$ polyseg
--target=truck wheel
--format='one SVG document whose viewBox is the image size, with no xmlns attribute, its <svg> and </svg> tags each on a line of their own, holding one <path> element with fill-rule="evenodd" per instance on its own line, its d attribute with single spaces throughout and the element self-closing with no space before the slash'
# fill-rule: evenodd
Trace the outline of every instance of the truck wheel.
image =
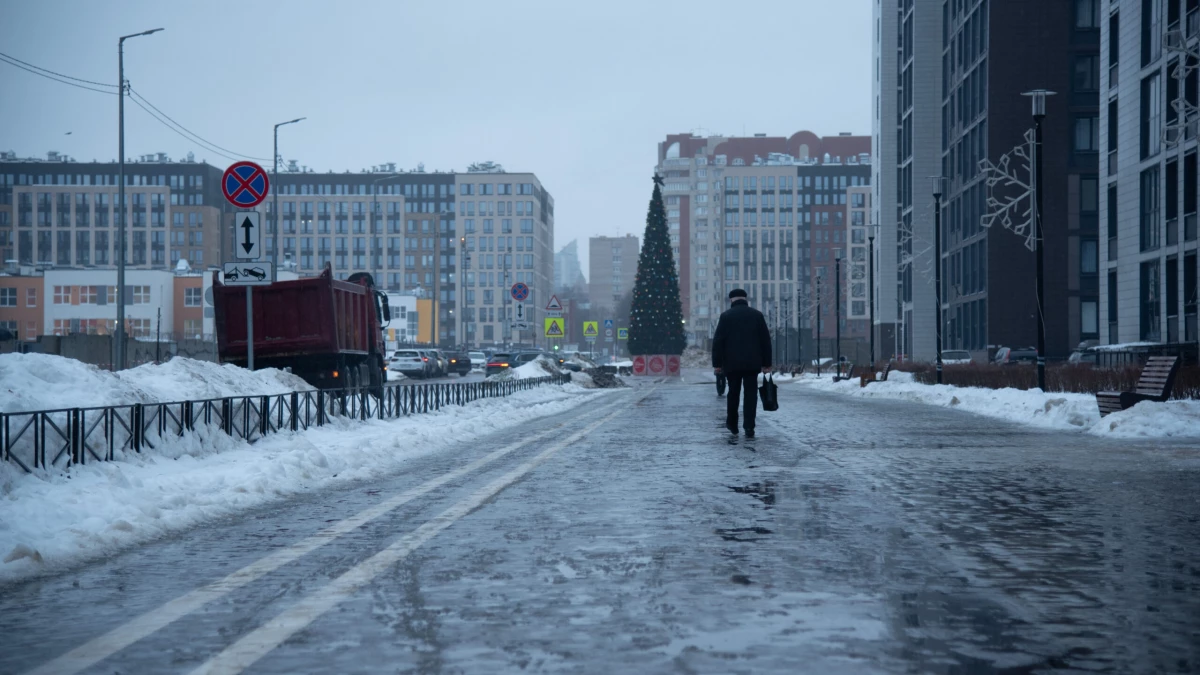
<svg viewBox="0 0 1200 675">
<path fill-rule="evenodd" d="M 363 367 L 367 368 L 369 386 L 371 395 L 380 400 L 383 398 L 383 386 L 386 380 L 386 372 L 383 368 L 381 358 L 377 355 L 365 363 Z"/>
</svg>

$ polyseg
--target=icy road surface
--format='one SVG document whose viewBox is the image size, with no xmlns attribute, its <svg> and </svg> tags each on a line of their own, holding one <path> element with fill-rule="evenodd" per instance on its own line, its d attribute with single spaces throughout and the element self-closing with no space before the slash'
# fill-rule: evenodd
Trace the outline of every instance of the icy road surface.
<svg viewBox="0 0 1200 675">
<path fill-rule="evenodd" d="M 403 475 L 311 494 L 163 540 L 59 576 L 0 588 L 0 672 L 75 673 L 878 673 L 1200 672 L 1200 448 L 1180 441 L 1125 441 L 1022 427 L 958 411 L 898 401 L 857 399 L 784 384 L 779 413 L 759 413 L 759 439 L 733 444 L 721 426 L 724 403 L 709 384 L 674 383 L 638 385 L 559 416 L 412 461 Z"/>
</svg>

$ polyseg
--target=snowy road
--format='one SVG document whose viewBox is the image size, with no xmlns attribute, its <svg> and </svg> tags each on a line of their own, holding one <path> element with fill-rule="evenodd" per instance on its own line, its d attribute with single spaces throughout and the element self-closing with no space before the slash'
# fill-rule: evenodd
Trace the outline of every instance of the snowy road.
<svg viewBox="0 0 1200 675">
<path fill-rule="evenodd" d="M 784 385 L 781 413 L 760 413 L 760 438 L 733 444 L 720 426 L 724 403 L 707 384 L 638 385 L 559 416 L 412 461 L 404 475 L 308 495 L 158 542 L 61 576 L 0 588 L 0 673 L 460 673 L 540 672 L 819 673 L 1030 673 L 1069 668 L 1090 672 L 1200 672 L 1200 449 L 1183 443 L 1114 442 L 1081 434 L 1033 431 L 971 414 L 896 401 L 855 399 Z"/>
</svg>

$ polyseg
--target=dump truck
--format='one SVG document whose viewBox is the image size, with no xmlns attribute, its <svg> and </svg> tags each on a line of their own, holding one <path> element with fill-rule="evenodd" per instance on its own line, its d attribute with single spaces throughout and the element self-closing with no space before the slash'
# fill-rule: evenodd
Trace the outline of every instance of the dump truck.
<svg viewBox="0 0 1200 675">
<path fill-rule="evenodd" d="M 320 276 L 249 286 L 225 285 L 220 271 L 214 272 L 213 295 L 215 326 L 220 361 L 247 367 L 247 287 L 252 295 L 254 367 L 287 369 L 315 387 L 325 389 L 368 387 L 379 396 L 386 379 L 385 344 L 383 330 L 391 319 L 386 294 L 375 290 L 373 276 L 357 272 L 344 281 L 334 279 L 328 264 Z"/>
</svg>

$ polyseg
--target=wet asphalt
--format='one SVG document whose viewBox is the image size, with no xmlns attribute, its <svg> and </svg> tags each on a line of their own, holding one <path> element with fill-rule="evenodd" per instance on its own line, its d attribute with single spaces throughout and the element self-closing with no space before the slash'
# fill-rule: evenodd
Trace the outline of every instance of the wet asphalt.
<svg viewBox="0 0 1200 675">
<path fill-rule="evenodd" d="M 724 403 L 699 372 L 687 372 L 682 382 L 646 383 L 600 397 L 569 413 L 412 462 L 403 474 L 304 496 L 170 537 L 61 575 L 0 588 L 0 673 L 25 673 L 183 595 L 502 446 L 545 433 L 540 439 L 411 501 L 172 621 L 78 673 L 189 673 L 278 616 L 295 609 L 371 558 L 563 441 L 571 441 L 512 483 L 334 602 L 243 669 L 247 673 L 1200 673 L 1200 446 L 1181 442 L 1111 441 L 1074 433 L 1036 431 L 962 412 L 897 401 L 849 399 L 783 384 L 779 413 L 759 413 L 758 439 L 733 438 L 722 428 Z M 595 429 L 573 442 L 570 434 L 602 420 Z"/>
</svg>

